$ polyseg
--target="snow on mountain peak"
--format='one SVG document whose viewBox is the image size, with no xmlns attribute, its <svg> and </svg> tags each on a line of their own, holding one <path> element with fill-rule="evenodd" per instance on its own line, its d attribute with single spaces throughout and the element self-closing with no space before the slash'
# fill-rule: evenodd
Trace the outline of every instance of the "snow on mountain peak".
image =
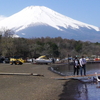
<svg viewBox="0 0 100 100">
<path fill-rule="evenodd" d="M 67 28 L 71 27 L 73 29 L 79 29 L 79 27 L 87 27 L 89 29 L 93 28 L 94 29 L 97 31 L 99 31 L 99 28 L 98 27 L 86 24 L 79 21 L 77 21 L 73 19 L 66 16 L 62 15 L 61 14 L 54 11 L 46 7 L 42 6 L 31 6 L 24 8 L 24 9 L 17 13 L 16 13 L 13 15 L 7 18 L 2 21 L 0 21 L 0 27 L 6 27 L 10 29 L 14 29 L 17 32 L 30 26 L 30 25 L 34 25 L 34 24 L 38 23 L 46 25 L 48 25 L 55 28 L 59 30 L 63 30 L 59 27 L 63 27 L 67 29 Z"/>
</svg>

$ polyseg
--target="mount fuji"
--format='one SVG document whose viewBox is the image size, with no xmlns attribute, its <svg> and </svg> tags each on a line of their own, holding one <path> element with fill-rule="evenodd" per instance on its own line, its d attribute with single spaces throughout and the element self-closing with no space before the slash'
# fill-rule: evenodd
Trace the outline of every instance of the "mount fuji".
<svg viewBox="0 0 100 100">
<path fill-rule="evenodd" d="M 52 38 L 56 37 L 60 37 L 70 39 L 80 40 L 84 41 L 99 42 L 100 42 L 100 31 L 99 27 L 98 27 L 81 22 L 73 19 L 69 17 L 63 15 L 46 7 L 42 6 L 31 6 L 27 7 L 17 13 L 13 14 L 12 16 L 8 17 L 3 20 L 0 21 L 0 29 L 2 29 L 2 27 L 13 30 L 15 32 L 15 36 L 27 38 L 48 37 L 52 37 Z"/>
</svg>

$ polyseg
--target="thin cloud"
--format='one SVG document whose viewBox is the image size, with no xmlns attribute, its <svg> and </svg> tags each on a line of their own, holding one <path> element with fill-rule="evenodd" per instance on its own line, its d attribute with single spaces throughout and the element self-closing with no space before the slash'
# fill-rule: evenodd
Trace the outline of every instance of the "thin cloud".
<svg viewBox="0 0 100 100">
<path fill-rule="evenodd" d="M 0 15 L 0 21 L 6 18 L 8 18 L 2 15 Z"/>
</svg>

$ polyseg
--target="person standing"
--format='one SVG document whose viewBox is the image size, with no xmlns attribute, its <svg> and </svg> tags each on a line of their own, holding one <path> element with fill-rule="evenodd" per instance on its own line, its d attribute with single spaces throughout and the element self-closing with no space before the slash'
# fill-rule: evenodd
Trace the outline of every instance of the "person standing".
<svg viewBox="0 0 100 100">
<path fill-rule="evenodd" d="M 84 56 L 82 56 L 79 61 L 80 63 L 80 71 L 81 77 L 83 75 L 82 72 L 84 69 L 84 74 L 86 77 L 86 58 L 85 60 Z"/>
<path fill-rule="evenodd" d="M 79 73 L 79 61 L 77 57 L 75 57 L 74 64 L 74 76 L 77 71 L 77 76 Z"/>
</svg>

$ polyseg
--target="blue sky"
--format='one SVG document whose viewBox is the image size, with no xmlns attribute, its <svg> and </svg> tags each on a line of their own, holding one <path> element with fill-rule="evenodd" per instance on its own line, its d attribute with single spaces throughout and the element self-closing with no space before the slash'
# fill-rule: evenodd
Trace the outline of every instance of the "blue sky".
<svg viewBox="0 0 100 100">
<path fill-rule="evenodd" d="M 45 6 L 53 10 L 58 12 L 59 13 L 72 18 L 79 21 L 92 25 L 99 27 L 100 27 L 100 0 L 0 0 L 0 15 L 2 15 L 8 17 L 18 12 L 28 6 Z"/>
</svg>

